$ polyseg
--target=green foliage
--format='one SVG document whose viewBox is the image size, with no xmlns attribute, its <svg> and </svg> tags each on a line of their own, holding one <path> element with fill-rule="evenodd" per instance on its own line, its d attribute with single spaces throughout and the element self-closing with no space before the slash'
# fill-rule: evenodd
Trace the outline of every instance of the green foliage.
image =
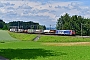
<svg viewBox="0 0 90 60">
<path fill-rule="evenodd" d="M 43 25 L 39 25 L 38 29 L 42 29 L 45 30 L 46 28 L 45 24 L 43 27 Z"/>
<path fill-rule="evenodd" d="M 39 23 L 36 23 L 31 21 L 27 22 L 19 21 L 15 21 L 7 23 L 6 23 L 2 20 L 0 18 L 0 29 L 7 30 L 11 28 L 16 28 L 16 30 L 19 26 L 20 29 L 46 29 L 46 28 L 45 24 L 43 27 L 43 25 L 39 25 Z"/>
<path fill-rule="evenodd" d="M 39 25 L 39 23 L 36 23 L 31 21 L 27 22 L 19 21 L 15 21 L 7 23 L 6 23 L 2 20 L 0 18 L 0 29 L 7 30 L 11 28 L 16 28 L 16 30 L 19 26 L 20 29 L 46 29 L 46 26 L 44 25 Z"/>
<path fill-rule="evenodd" d="M 2 20 L 0 18 L 0 29 L 7 30 L 8 30 L 7 23 L 6 23 Z"/>
<path fill-rule="evenodd" d="M 21 29 L 45 29 L 45 26 L 41 25 L 38 24 L 40 23 L 36 23 L 31 21 L 27 22 L 19 21 L 12 21 L 14 22 L 9 22 L 8 24 L 10 28 L 18 28 L 19 27 Z"/>
<path fill-rule="evenodd" d="M 80 35 L 81 33 L 81 22 L 83 24 L 82 27 L 83 31 L 82 29 L 82 34 L 85 35 L 90 35 L 90 19 L 83 18 L 82 16 L 72 15 L 74 16 L 68 16 L 70 15 L 66 13 L 66 14 L 62 16 L 57 20 L 57 24 L 56 27 L 57 29 L 61 29 L 62 31 L 62 29 L 69 30 L 75 30 L 77 35 Z"/>
<path fill-rule="evenodd" d="M 2 29 L 5 23 L 6 22 L 2 22 L 4 21 L 0 19 L 0 28 Z"/>
<path fill-rule="evenodd" d="M 5 26 L 1 29 L 5 30 L 9 30 L 8 29 L 7 25 L 3 25 Z"/>
<path fill-rule="evenodd" d="M 61 18 L 59 18 L 57 23 L 56 27 L 58 30 L 62 29 L 62 22 Z"/>
</svg>

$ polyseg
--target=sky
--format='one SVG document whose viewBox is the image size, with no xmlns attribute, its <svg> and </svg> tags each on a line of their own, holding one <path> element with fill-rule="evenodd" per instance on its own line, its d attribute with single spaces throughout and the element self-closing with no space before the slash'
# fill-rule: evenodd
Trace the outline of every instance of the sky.
<svg viewBox="0 0 90 60">
<path fill-rule="evenodd" d="M 25 21 L 23 22 L 31 21 L 39 23 L 42 25 L 46 25 L 44 26 L 49 27 L 51 25 L 53 27 L 57 26 L 56 25 L 57 19 L 59 19 L 61 15 L 65 15 L 63 14 L 67 13 L 71 16 L 74 15 L 78 15 L 82 16 L 86 18 L 90 18 L 90 0 L 0 0 L 0 19 L 2 19 L 7 23 L 13 21 Z"/>
</svg>

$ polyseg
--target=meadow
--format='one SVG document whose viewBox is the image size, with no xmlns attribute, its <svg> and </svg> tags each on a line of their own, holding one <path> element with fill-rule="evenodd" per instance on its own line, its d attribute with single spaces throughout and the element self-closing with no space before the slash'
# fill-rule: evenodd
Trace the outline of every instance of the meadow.
<svg viewBox="0 0 90 60">
<path fill-rule="evenodd" d="M 40 42 L 55 42 L 59 43 L 64 42 L 90 42 L 90 37 L 85 38 L 87 37 L 83 37 L 71 36 L 43 36 L 37 41 Z"/>
<path fill-rule="evenodd" d="M 31 41 L 38 35 L 32 34 L 20 33 L 8 32 L 9 33 L 11 37 L 18 39 L 22 41 L 28 41 L 26 40 Z"/>
<path fill-rule="evenodd" d="M 90 58 L 90 46 L 47 46 L 40 44 L 42 43 L 34 42 L 23 41 L 19 42 L 13 42 L 7 43 L 9 42 L 5 43 L 0 43 L 0 55 L 6 58 L 13 60 L 30 60 L 28 59 L 33 60 L 50 60 L 50 59 L 54 60 L 58 59 L 56 60 L 89 60 Z"/>
<path fill-rule="evenodd" d="M 48 35 L 40 35 L 41 36 L 40 39 L 36 42 L 55 42 L 59 43 L 64 42 L 90 42 L 90 37 L 86 37 L 88 38 L 84 37 L 70 36 L 56 36 L 50 35 L 52 36 Z M 13 37 L 22 41 L 22 40 L 25 41 L 32 41 L 37 35 L 38 37 L 38 34 L 29 34 L 21 33 L 17 33 L 9 32 L 9 34 Z"/>
<path fill-rule="evenodd" d="M 16 39 L 10 36 L 10 33 L 9 35 L 7 31 L 0 30 L 0 42 L 13 41 L 17 41 L 19 39 Z"/>
<path fill-rule="evenodd" d="M 54 36 L 46 36 L 44 37 L 44 36 L 41 36 L 41 38 L 37 42 L 36 41 L 34 42 L 34 41 L 32 41 L 32 40 L 34 37 L 32 37 L 32 35 L 29 36 L 27 36 L 28 38 L 25 40 L 23 38 L 19 38 L 19 37 L 21 37 L 22 35 L 24 36 L 24 35 L 28 35 L 28 34 L 24 34 L 24 35 L 22 33 L 18 33 L 18 34 L 21 34 L 18 36 L 18 35 L 17 36 L 15 34 L 17 34 L 17 33 L 12 33 L 12 32 L 9 32 L 9 33 L 11 36 L 14 36 L 15 35 L 15 37 L 14 38 L 19 38 L 19 39 L 16 40 L 11 40 L 12 42 L 8 41 L 5 40 L 5 43 L 0 43 L 0 56 L 6 57 L 4 57 L 10 59 L 10 60 L 49 60 L 52 59 L 52 60 L 90 60 L 90 44 L 89 44 L 85 46 L 85 45 L 74 45 L 73 46 L 71 45 L 71 46 L 57 46 L 56 45 L 54 46 L 54 45 L 46 45 L 42 43 L 71 43 L 71 42 L 76 42 L 76 40 L 75 41 L 73 41 L 73 38 L 75 39 L 75 37 L 72 37 L 72 38 L 71 37 L 65 37 L 65 36 L 62 36 L 62 37 L 59 36 L 59 37 L 56 36 L 54 37 Z M 89 42 L 89 38 L 84 38 L 85 40 L 83 40 L 83 38 L 79 37 L 78 38 L 76 37 L 76 39 L 78 39 L 78 41 L 77 41 L 78 42 L 78 41 L 82 41 L 83 42 L 84 41 L 84 42 Z M 55 40 L 61 40 L 61 41 L 58 42 L 58 41 L 51 41 L 55 39 Z M 69 41 L 66 41 L 66 38 L 67 38 L 67 40 L 72 39 L 72 40 Z M 43 41 L 46 40 L 46 39 L 50 41 Z M 65 39 L 63 38 L 62 37 L 65 37 Z M 30 40 L 30 37 L 31 37 L 31 40 Z M 34 36 L 36 36 L 35 34 Z M 3 35 L 2 37 L 4 37 Z M 11 37 L 12 39 L 13 37 Z M 62 40 L 64 40 L 63 42 Z M 56 39 L 56 38 L 58 38 Z M 60 38 L 60 39 L 59 38 Z M 61 39 L 62 38 L 62 39 Z"/>
</svg>

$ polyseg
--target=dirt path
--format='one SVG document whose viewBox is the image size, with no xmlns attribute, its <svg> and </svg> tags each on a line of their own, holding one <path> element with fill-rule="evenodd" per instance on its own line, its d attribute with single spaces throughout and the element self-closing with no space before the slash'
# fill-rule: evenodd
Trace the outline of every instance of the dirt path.
<svg viewBox="0 0 90 60">
<path fill-rule="evenodd" d="M 68 43 L 42 43 L 43 45 L 52 46 L 90 46 L 90 42 L 72 42 Z"/>
<path fill-rule="evenodd" d="M 39 35 L 37 36 L 32 40 L 35 41 L 39 40 L 41 36 Z"/>
</svg>

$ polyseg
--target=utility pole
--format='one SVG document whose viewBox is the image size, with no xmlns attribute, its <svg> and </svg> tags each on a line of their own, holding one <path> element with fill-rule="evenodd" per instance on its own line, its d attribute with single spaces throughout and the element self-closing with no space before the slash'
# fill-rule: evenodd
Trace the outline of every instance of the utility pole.
<svg viewBox="0 0 90 60">
<path fill-rule="evenodd" d="M 18 25 L 18 30 L 17 30 L 19 33 L 19 21 L 17 21 Z"/>
<path fill-rule="evenodd" d="M 82 35 L 82 22 L 81 24 L 81 37 Z"/>
<path fill-rule="evenodd" d="M 51 29 L 51 24 L 50 26 L 50 31 Z"/>
<path fill-rule="evenodd" d="M 83 28 L 82 30 L 83 25 L 88 25 L 86 24 L 82 24 L 81 22 L 81 37 L 83 33 L 82 34 L 83 30 Z"/>
</svg>

